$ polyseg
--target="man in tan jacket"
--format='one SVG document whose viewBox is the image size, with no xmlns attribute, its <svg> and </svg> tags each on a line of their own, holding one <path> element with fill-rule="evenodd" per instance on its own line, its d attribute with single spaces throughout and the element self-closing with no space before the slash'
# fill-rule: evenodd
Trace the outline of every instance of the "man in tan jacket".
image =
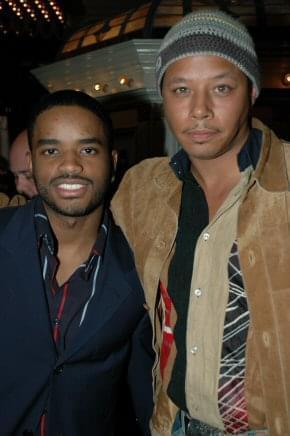
<svg viewBox="0 0 290 436">
<path fill-rule="evenodd" d="M 187 16 L 170 30 L 162 42 L 156 65 L 157 83 L 163 99 L 165 116 L 182 149 L 171 159 L 159 158 L 145 160 L 127 172 L 112 203 L 115 219 L 122 228 L 134 252 L 138 271 L 145 289 L 148 308 L 155 331 L 155 347 L 157 354 L 155 373 L 155 408 L 151 423 L 152 436 L 193 435 L 219 436 L 228 434 L 285 436 L 290 434 L 290 347 L 289 343 L 290 319 L 290 236 L 289 232 L 290 202 L 289 190 L 290 146 L 278 139 L 272 131 L 260 122 L 250 118 L 251 107 L 260 92 L 259 66 L 253 42 L 245 27 L 227 14 L 218 11 L 204 10 Z"/>
</svg>

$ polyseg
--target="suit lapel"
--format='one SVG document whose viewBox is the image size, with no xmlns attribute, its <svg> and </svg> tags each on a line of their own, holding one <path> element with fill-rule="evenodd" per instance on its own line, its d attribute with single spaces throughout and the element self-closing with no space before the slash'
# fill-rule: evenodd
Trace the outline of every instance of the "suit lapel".
<svg viewBox="0 0 290 436">
<path fill-rule="evenodd" d="M 131 291 L 130 285 L 126 278 L 126 271 L 120 267 L 119 255 L 112 246 L 112 232 L 110 228 L 106 244 L 106 248 L 103 256 L 99 273 L 96 282 L 95 292 L 88 304 L 86 313 L 83 322 L 79 327 L 78 332 L 74 338 L 72 345 L 65 351 L 64 355 L 60 357 L 58 364 L 62 363 L 73 355 L 93 337 L 101 334 L 102 327 L 112 318 L 114 314 L 127 297 Z"/>
<path fill-rule="evenodd" d="M 120 295 L 115 288 L 105 285 L 105 289 L 101 282 L 99 287 L 103 289 L 101 293 L 97 292 L 91 301 L 88 307 L 86 316 L 75 337 L 71 346 L 67 348 L 63 355 L 59 357 L 57 364 L 61 364 L 70 358 L 76 353 L 93 337 L 98 335 L 102 335 L 102 328 L 112 317 L 122 302 L 126 297 L 128 295 L 129 291 Z M 122 284 L 120 284 L 121 288 Z"/>
</svg>

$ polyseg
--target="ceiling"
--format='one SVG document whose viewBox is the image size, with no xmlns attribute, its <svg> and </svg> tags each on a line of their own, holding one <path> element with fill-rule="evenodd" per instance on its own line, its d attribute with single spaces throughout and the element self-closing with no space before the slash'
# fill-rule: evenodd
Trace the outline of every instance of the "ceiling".
<svg viewBox="0 0 290 436">
<path fill-rule="evenodd" d="M 32 104 L 46 91 L 31 74 L 30 70 L 41 65 L 53 62 L 67 32 L 83 23 L 113 15 L 131 8 L 138 4 L 142 4 L 142 0 L 56 0 L 64 12 L 65 22 L 65 27 L 55 26 L 37 27 L 35 32 L 27 31 L 27 26 L 19 26 L 12 8 L 8 9 L 8 0 L 0 0 L 0 54 L 2 59 L 0 73 L 0 115 L 8 115 L 10 137 L 12 138 L 23 128 L 26 121 L 26 114 Z M 1 25 L 11 22 L 8 32 L 1 32 Z M 17 6 L 21 0 L 12 0 Z M 1 11 L 2 3 L 6 9 Z M 33 0 L 26 0 L 28 4 Z"/>
<path fill-rule="evenodd" d="M 149 0 L 85 0 L 63 0 L 62 2 L 65 10 L 69 15 L 70 21 L 73 26 L 77 21 L 78 23 L 80 16 L 83 21 L 101 18 L 113 15 L 145 3 Z"/>
<path fill-rule="evenodd" d="M 12 137 L 22 128 L 25 122 L 25 116 L 31 105 L 42 93 L 46 92 L 30 73 L 31 69 L 54 61 L 59 49 L 67 35 L 75 29 L 103 18 L 115 15 L 149 2 L 146 0 L 54 0 L 61 6 L 64 13 L 65 26 L 54 26 L 52 31 L 39 31 L 32 34 L 28 32 L 17 32 L 15 20 L 13 22 L 12 30 L 6 34 L 1 34 L 1 4 L 6 3 L 10 0 L 0 0 L 0 52 L 2 59 L 0 73 L 0 114 L 9 114 L 10 131 Z M 201 0 L 197 2 L 190 0 L 184 0 L 185 7 L 192 3 L 197 3 L 203 6 L 216 5 L 224 9 L 229 6 L 242 5 L 254 5 L 257 16 L 257 21 L 262 32 L 267 15 L 265 5 L 283 4 L 283 0 Z M 290 5 L 290 0 L 284 0 L 285 4 Z M 5 21 L 10 19 L 6 12 Z M 28 3 L 36 0 L 22 0 Z M 18 4 L 21 0 L 11 0 Z M 156 4 L 162 0 L 152 0 Z M 264 34 L 269 38 L 269 32 Z"/>
</svg>

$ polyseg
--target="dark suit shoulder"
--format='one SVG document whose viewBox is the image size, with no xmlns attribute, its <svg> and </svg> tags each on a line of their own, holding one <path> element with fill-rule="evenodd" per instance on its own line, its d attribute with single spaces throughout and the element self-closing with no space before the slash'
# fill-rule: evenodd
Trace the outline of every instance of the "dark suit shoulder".
<svg viewBox="0 0 290 436">
<path fill-rule="evenodd" d="M 12 217 L 19 208 L 19 207 L 15 206 L 17 207 L 12 206 L 14 207 L 10 207 L 0 208 L 0 231 L 4 228 L 5 228 L 8 223 Z"/>
<path fill-rule="evenodd" d="M 131 250 L 127 241 L 121 229 L 118 225 L 116 225 L 113 219 L 114 218 L 111 218 L 110 223 L 110 235 L 112 239 L 112 242 L 117 246 L 122 248 Z"/>
<path fill-rule="evenodd" d="M 19 232 L 27 231 L 31 231 L 31 226 L 33 223 L 34 200 L 32 199 L 24 205 L 16 206 L 12 206 L 0 208 L 0 230 L 1 236 L 11 241 L 11 237 L 16 238 L 16 240 L 19 236 Z"/>
</svg>

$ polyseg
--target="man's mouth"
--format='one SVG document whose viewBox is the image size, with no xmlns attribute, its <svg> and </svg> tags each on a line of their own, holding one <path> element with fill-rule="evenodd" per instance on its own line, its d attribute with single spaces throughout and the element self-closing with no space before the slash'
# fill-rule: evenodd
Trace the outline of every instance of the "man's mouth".
<svg viewBox="0 0 290 436">
<path fill-rule="evenodd" d="M 84 187 L 84 184 L 76 184 L 78 183 L 71 184 L 67 183 L 63 183 L 59 185 L 58 184 L 58 188 L 65 190 L 71 191 L 80 189 Z"/>
<path fill-rule="evenodd" d="M 61 197 L 70 198 L 74 198 L 83 196 L 87 189 L 89 185 L 88 181 L 78 181 L 74 180 L 68 181 L 69 180 L 65 181 L 61 181 L 55 182 L 53 184 L 55 189 Z"/>
<path fill-rule="evenodd" d="M 186 132 L 186 133 L 190 138 L 192 141 L 200 143 L 205 142 L 211 139 L 217 133 L 215 130 L 209 129 L 188 129 Z"/>
</svg>

